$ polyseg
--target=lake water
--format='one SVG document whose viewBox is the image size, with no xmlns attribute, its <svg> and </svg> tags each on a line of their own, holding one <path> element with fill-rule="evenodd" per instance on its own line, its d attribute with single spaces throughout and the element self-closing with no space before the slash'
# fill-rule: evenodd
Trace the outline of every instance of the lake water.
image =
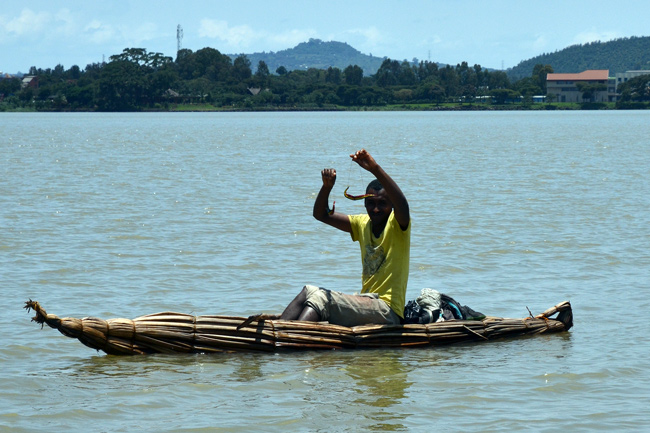
<svg viewBox="0 0 650 433">
<path fill-rule="evenodd" d="M 262 113 L 58 114 L 0 113 L 0 431 L 192 432 L 379 431 L 650 431 L 650 347 L 646 320 L 650 306 L 650 112 L 573 112 L 427 113 Z M 333 193 L 338 212 L 363 213 L 362 203 L 345 200 L 341 194 L 348 184 L 352 194 L 360 194 L 370 178 L 347 157 L 361 147 L 368 149 L 402 188 L 410 203 L 413 220 L 410 281 L 406 299 L 415 299 L 423 287 L 435 288 L 486 314 L 522 318 L 569 299 L 574 307 L 575 326 L 569 333 L 427 349 L 248 354 L 115 357 L 96 352 L 50 328 L 40 329 L 21 307 L 31 297 L 52 313 L 63 316 L 133 317 L 166 310 L 195 314 L 248 314 L 281 311 L 305 283 L 352 293 L 360 288 L 359 247 L 345 234 L 315 221 L 310 214 L 323 167 L 338 168 L 338 181 Z"/>
</svg>

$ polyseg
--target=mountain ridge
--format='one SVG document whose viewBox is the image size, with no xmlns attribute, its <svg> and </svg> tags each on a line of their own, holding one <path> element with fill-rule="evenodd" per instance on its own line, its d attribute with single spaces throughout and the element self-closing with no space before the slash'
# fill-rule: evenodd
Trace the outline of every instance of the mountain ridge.
<svg viewBox="0 0 650 433">
<path fill-rule="evenodd" d="M 590 69 L 609 69 L 611 74 L 629 70 L 650 69 L 650 37 L 640 36 L 634 36 L 603 42 L 599 41 L 583 44 L 576 44 L 551 53 L 545 53 L 522 61 L 514 67 L 505 71 L 511 80 L 518 80 L 525 77 L 530 77 L 536 64 L 551 65 L 555 73 L 575 73 Z M 244 55 L 250 60 L 252 69 L 256 70 L 259 61 L 264 61 L 271 72 L 275 72 L 282 65 L 288 70 L 305 70 L 311 68 L 324 69 L 335 67 L 343 70 L 350 65 L 358 65 L 366 76 L 374 75 L 387 57 L 380 57 L 362 53 L 347 43 L 335 41 L 324 41 L 312 38 L 291 48 L 275 52 L 261 52 Z M 227 54 L 233 60 L 243 54 Z M 468 64 L 474 64 L 467 58 Z M 440 67 L 447 63 L 438 63 Z"/>
<path fill-rule="evenodd" d="M 326 42 L 319 39 L 310 38 L 309 41 L 300 43 L 294 47 L 275 52 L 261 52 L 249 54 L 243 54 L 250 60 L 252 69 L 256 69 L 259 61 L 264 61 L 271 72 L 275 72 L 278 67 L 283 66 L 288 70 L 305 70 L 310 68 L 325 69 L 333 67 L 343 70 L 350 65 L 356 65 L 363 69 L 365 75 L 372 75 L 378 70 L 385 57 L 378 57 L 362 53 L 345 42 L 331 41 Z M 242 54 L 226 54 L 233 60 Z"/>
<path fill-rule="evenodd" d="M 513 80 L 531 76 L 535 64 L 551 65 L 555 73 L 576 73 L 592 69 L 608 69 L 612 75 L 618 72 L 624 72 L 630 70 L 637 70 L 650 69 L 650 37 L 640 37 L 635 36 L 627 38 L 620 38 L 605 42 L 597 41 L 589 43 L 573 45 L 552 53 L 545 53 L 523 61 L 507 71 L 509 78 Z"/>
</svg>

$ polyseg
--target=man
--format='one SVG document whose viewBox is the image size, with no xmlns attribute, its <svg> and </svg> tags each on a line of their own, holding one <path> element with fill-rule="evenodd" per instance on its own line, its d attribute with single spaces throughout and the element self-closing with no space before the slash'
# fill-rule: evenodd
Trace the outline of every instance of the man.
<svg viewBox="0 0 650 433">
<path fill-rule="evenodd" d="M 365 206 L 368 215 L 348 215 L 330 211 L 328 204 L 330 193 L 336 181 L 336 170 L 327 168 L 321 172 L 323 184 L 314 204 L 313 214 L 316 219 L 351 234 L 352 240 L 360 243 L 363 269 L 362 278 L 362 290 L 360 295 L 349 295 L 313 286 L 306 286 L 286 308 L 280 318 L 284 320 L 322 321 L 347 326 L 353 326 L 365 324 L 399 324 L 403 318 L 406 291 L 409 269 L 410 235 L 410 216 L 408 202 L 399 187 L 366 150 L 362 149 L 350 156 L 354 162 L 374 175 L 376 179 L 369 184 L 366 191 Z"/>
</svg>

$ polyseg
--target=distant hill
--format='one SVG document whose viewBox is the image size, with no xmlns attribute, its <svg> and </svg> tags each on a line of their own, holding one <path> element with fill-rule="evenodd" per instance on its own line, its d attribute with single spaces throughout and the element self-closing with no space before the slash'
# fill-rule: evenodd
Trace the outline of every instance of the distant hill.
<svg viewBox="0 0 650 433">
<path fill-rule="evenodd" d="M 611 74 L 631 70 L 650 69 L 650 37 L 630 37 L 604 42 L 596 42 L 574 45 L 553 53 L 545 53 L 524 61 L 507 71 L 510 81 L 516 81 L 525 77 L 530 77 L 536 64 L 552 65 L 555 73 L 575 73 L 590 69 L 609 69 Z M 319 39 L 311 39 L 292 48 L 280 51 L 245 54 L 251 62 L 251 66 L 254 72 L 260 60 L 264 61 L 273 74 L 279 66 L 283 66 L 288 70 L 305 70 L 310 68 L 325 69 L 331 66 L 343 70 L 350 65 L 357 65 L 362 68 L 366 76 L 375 74 L 385 58 L 363 54 L 346 43 L 333 41 L 325 42 Z M 240 54 L 228 54 L 234 60 Z M 468 63 L 472 64 L 471 59 L 465 59 Z"/>
<path fill-rule="evenodd" d="M 512 81 L 531 76 L 533 69 L 536 64 L 552 65 L 555 73 L 577 73 L 589 69 L 609 69 L 611 75 L 629 70 L 635 70 L 650 69 L 650 37 L 632 37 L 628 38 L 622 38 L 606 42 L 597 42 L 574 45 L 553 53 L 543 54 L 521 62 L 516 66 L 506 72 Z"/>
<path fill-rule="evenodd" d="M 363 54 L 346 43 L 332 41 L 327 42 L 317 39 L 311 39 L 307 42 L 300 43 L 296 47 L 276 52 L 245 54 L 251 62 L 251 66 L 254 72 L 260 60 L 264 61 L 271 72 L 275 73 L 276 69 L 283 65 L 287 70 L 305 70 L 309 68 L 326 69 L 331 66 L 343 70 L 350 65 L 356 65 L 360 67 L 366 76 L 377 73 L 376 72 L 385 58 Z M 240 54 L 228 54 L 234 60 Z"/>
</svg>

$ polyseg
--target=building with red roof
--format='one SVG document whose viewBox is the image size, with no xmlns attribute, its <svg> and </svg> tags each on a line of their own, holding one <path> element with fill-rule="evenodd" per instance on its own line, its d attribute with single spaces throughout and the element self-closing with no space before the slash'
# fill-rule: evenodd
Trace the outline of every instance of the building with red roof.
<svg viewBox="0 0 650 433">
<path fill-rule="evenodd" d="M 549 73 L 546 80 L 547 88 L 547 96 L 554 95 L 554 99 L 558 102 L 616 102 L 616 79 L 609 77 L 609 70 L 587 70 L 580 73 Z"/>
</svg>

